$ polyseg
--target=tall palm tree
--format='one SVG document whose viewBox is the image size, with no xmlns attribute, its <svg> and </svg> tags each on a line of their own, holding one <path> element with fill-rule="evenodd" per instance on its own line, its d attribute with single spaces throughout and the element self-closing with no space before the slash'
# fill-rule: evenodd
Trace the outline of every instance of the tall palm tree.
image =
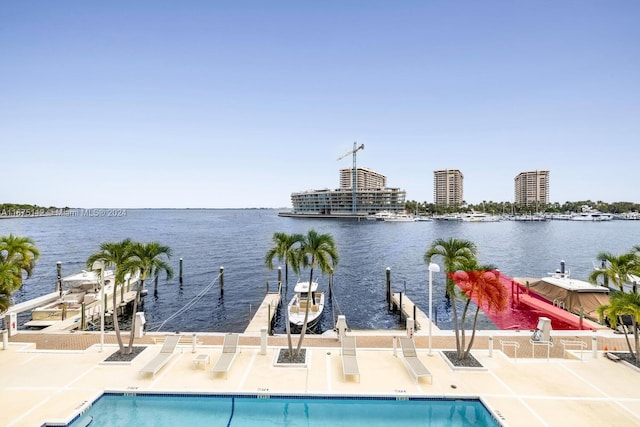
<svg viewBox="0 0 640 427">
<path fill-rule="evenodd" d="M 296 246 L 302 242 L 305 237 L 301 234 L 292 234 L 290 235 L 283 232 L 276 232 L 273 236 L 273 242 L 276 244 L 270 249 L 269 249 L 265 257 L 265 264 L 271 271 L 273 268 L 273 261 L 276 257 L 280 263 L 284 261 L 285 267 L 285 283 L 288 284 L 288 271 L 290 262 L 293 258 Z"/>
<path fill-rule="evenodd" d="M 637 256 L 633 253 L 627 253 L 617 256 L 608 252 L 600 252 L 597 256 L 599 260 L 604 260 L 605 264 L 604 268 L 593 270 L 588 278 L 589 282 L 596 284 L 600 277 L 604 278 L 617 286 L 622 293 L 623 287 L 628 280 L 629 274 L 640 275 L 640 263 Z"/>
<path fill-rule="evenodd" d="M 9 263 L 15 265 L 27 274 L 27 278 L 31 277 L 35 264 L 40 254 L 32 239 L 24 237 L 15 236 L 11 234 L 7 236 L 0 237 L 0 263 L 6 264 Z M 21 272 L 19 276 L 21 283 L 22 277 Z"/>
<path fill-rule="evenodd" d="M 310 268 L 309 285 L 313 280 L 313 272 L 316 267 L 324 274 L 330 273 L 338 263 L 339 259 L 337 248 L 334 238 L 329 234 L 320 234 L 313 230 L 308 231 L 300 245 L 295 256 L 292 258 L 294 269 L 298 272 L 300 267 L 305 268 Z M 305 315 L 297 347 L 294 355 L 298 356 L 300 352 L 307 327 L 308 318 L 311 304 L 306 304 Z"/>
<path fill-rule="evenodd" d="M 635 353 L 628 339 L 628 327 L 622 322 L 623 328 L 629 351 L 633 355 L 635 354 L 636 362 L 640 365 L 640 339 L 638 331 L 638 325 L 640 322 L 640 294 L 634 293 L 629 293 L 617 292 L 610 297 L 609 305 L 600 306 L 597 310 L 600 316 L 606 317 L 609 321 L 612 328 L 616 328 L 620 319 L 624 315 L 630 315 L 632 322 L 632 328 L 634 336 L 635 348 Z"/>
<path fill-rule="evenodd" d="M 125 277 L 123 267 L 127 261 L 131 258 L 132 254 L 131 250 L 132 242 L 130 239 L 125 239 L 119 242 L 106 242 L 101 244 L 99 251 L 90 255 L 87 260 L 86 264 L 88 268 L 92 268 L 95 261 L 102 261 L 106 267 L 115 267 L 115 281 L 113 295 L 113 317 L 112 315 L 114 329 L 121 354 L 124 353 L 124 347 L 119 326 L 118 318 L 116 309 L 117 305 L 117 283 L 124 287 Z"/>
<path fill-rule="evenodd" d="M 277 232 L 273 234 L 273 239 L 275 246 L 268 250 L 267 254 L 265 256 L 265 264 L 269 269 L 273 269 L 273 260 L 276 256 L 280 262 L 284 260 L 285 266 L 285 282 L 288 286 L 288 270 L 290 265 L 293 265 L 294 272 L 298 273 L 297 264 L 295 261 L 297 247 L 301 244 L 304 239 L 303 234 L 295 234 L 289 235 L 283 232 Z M 293 357 L 293 348 L 290 327 L 287 310 L 286 314 L 285 323 L 289 353 L 290 357 Z"/>
<path fill-rule="evenodd" d="M 10 306 L 12 294 L 21 288 L 23 277 L 23 272 L 27 274 L 27 278 L 32 276 L 36 261 L 39 257 L 39 252 L 32 239 L 24 237 L 15 236 L 11 234 L 7 236 L 0 237 L 0 313 L 6 311 Z"/>
<path fill-rule="evenodd" d="M 424 255 L 424 260 L 427 265 L 432 262 L 434 257 L 441 257 L 444 265 L 446 276 L 446 295 L 451 299 L 452 305 L 452 314 L 458 355 L 464 354 L 461 341 L 456 303 L 456 297 L 455 284 L 449 274 L 462 269 L 466 266 L 475 262 L 477 251 L 476 245 L 472 242 L 467 240 L 460 240 L 453 238 L 447 240 L 440 238 L 433 242 Z"/>
<path fill-rule="evenodd" d="M 122 267 L 122 274 L 128 273 L 132 275 L 139 271 L 140 277 L 134 301 L 129 342 L 127 353 L 131 355 L 133 348 L 136 312 L 141 295 L 144 288 L 144 283 L 147 278 L 151 276 L 157 278 L 161 272 L 165 272 L 167 281 L 173 277 L 173 269 L 163 258 L 170 258 L 172 253 L 170 248 L 157 242 L 151 242 L 146 244 L 135 242 L 130 246 L 131 256 L 125 262 Z"/>
<path fill-rule="evenodd" d="M 11 295 L 21 287 L 21 270 L 16 265 L 9 263 L 0 263 L 0 313 L 4 313 L 8 309 L 11 304 Z"/>
<path fill-rule="evenodd" d="M 477 328 L 480 307 L 487 311 L 498 313 L 507 308 L 508 295 L 507 291 L 500 281 L 500 275 L 495 266 L 489 265 L 478 265 L 474 261 L 464 267 L 464 270 L 450 273 L 451 278 L 460 288 L 463 293 L 465 301 L 461 319 L 461 334 L 460 347 L 458 350 L 458 359 L 461 360 L 468 357 L 472 348 Z M 472 327 L 472 335 L 468 345 L 465 350 L 466 343 L 465 340 L 465 327 L 468 310 L 472 301 L 476 302 L 475 312 Z"/>
</svg>

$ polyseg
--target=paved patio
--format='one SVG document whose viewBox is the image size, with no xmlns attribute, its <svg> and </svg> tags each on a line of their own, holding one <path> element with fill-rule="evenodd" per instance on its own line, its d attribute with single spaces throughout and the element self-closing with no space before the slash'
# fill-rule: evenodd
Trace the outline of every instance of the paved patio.
<svg viewBox="0 0 640 427">
<path fill-rule="evenodd" d="M 305 338 L 305 347 L 310 350 L 309 369 L 274 367 L 276 352 L 286 344 L 286 336 L 269 336 L 266 354 L 261 354 L 260 335 L 241 335 L 240 350 L 227 377 L 211 373 L 211 365 L 222 351 L 223 334 L 197 334 L 195 347 L 191 342 L 193 335 L 186 332 L 173 358 L 155 376 L 139 374 L 140 369 L 159 353 L 163 334 L 149 334 L 135 343 L 149 346 L 130 364 L 104 364 L 104 360 L 117 349 L 114 335 L 106 334 L 102 353 L 97 333 L 59 333 L 53 334 L 23 333 L 13 336 L 7 350 L 0 350 L 0 364 L 4 367 L 0 385 L 0 426 L 39 426 L 45 423 L 66 423 L 87 406 L 104 391 L 143 392 L 188 392 L 211 393 L 233 392 L 287 394 L 357 395 L 481 397 L 495 415 L 506 426 L 621 426 L 640 425 L 640 371 L 620 362 L 616 363 L 603 357 L 604 348 L 626 350 L 624 338 L 609 331 L 587 332 L 553 332 L 554 343 L 547 361 L 546 349 L 537 348 L 533 359 L 529 332 L 480 331 L 475 343 L 473 354 L 484 366 L 484 370 L 463 371 L 452 369 L 439 350 L 456 348 L 451 331 L 440 331 L 432 340 L 433 355 L 429 357 L 428 338 L 422 331 L 415 336 L 419 357 L 433 374 L 433 383 L 422 378 L 417 385 L 407 373 L 398 351 L 394 351 L 393 336 L 402 335 L 405 331 L 351 331 L 357 338 L 361 379 L 343 378 L 339 342 L 334 333 Z M 584 351 L 563 351 L 561 340 L 586 342 Z M 198 354 L 209 354 L 211 362 L 208 366 L 196 366 L 193 361 Z M 508 345 L 501 351 L 500 341 L 520 344 L 515 358 L 515 346 Z"/>
</svg>

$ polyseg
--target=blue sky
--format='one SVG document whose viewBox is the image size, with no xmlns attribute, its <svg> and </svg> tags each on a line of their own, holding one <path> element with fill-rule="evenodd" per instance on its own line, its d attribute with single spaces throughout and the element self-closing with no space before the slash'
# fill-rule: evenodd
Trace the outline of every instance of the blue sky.
<svg viewBox="0 0 640 427">
<path fill-rule="evenodd" d="M 406 189 L 408 200 L 433 202 L 433 169 L 459 168 L 465 176 L 465 201 L 513 201 L 513 178 L 522 170 L 549 169 L 551 201 L 601 200 L 639 202 L 640 70 L 640 2 L 635 0 L 605 1 L 269 1 L 56 1 L 7 1 L 0 3 L 0 135 L 2 178 L 0 201 L 79 207 L 290 207 L 290 192 L 338 186 L 338 169 L 351 166 L 351 157 L 336 161 L 357 143 L 366 145 L 357 158 L 358 164 L 387 175 L 389 186 Z"/>
</svg>

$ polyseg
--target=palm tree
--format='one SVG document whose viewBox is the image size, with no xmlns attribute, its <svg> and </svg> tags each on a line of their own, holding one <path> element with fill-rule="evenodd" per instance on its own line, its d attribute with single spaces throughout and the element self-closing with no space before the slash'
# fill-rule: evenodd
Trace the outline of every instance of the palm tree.
<svg viewBox="0 0 640 427">
<path fill-rule="evenodd" d="M 269 249 L 265 257 L 265 264 L 269 269 L 273 269 L 273 260 L 276 256 L 280 262 L 284 260 L 285 266 L 285 282 L 288 286 L 288 271 L 289 265 L 296 265 L 295 259 L 297 247 L 301 244 L 304 239 L 303 234 L 295 234 L 289 235 L 282 232 L 276 232 L 273 236 L 273 240 L 275 244 L 274 248 Z M 293 357 L 293 349 L 290 326 L 287 312 L 285 320 L 285 326 L 287 337 L 289 353 L 290 357 Z M 295 272 L 298 273 L 297 267 L 293 267 Z"/>
<path fill-rule="evenodd" d="M 445 268 L 446 277 L 446 295 L 451 299 L 452 305 L 452 313 L 458 356 L 463 355 L 463 348 L 460 337 L 460 333 L 457 313 L 455 283 L 449 275 L 454 272 L 463 269 L 465 265 L 469 265 L 476 261 L 477 248 L 473 242 L 466 240 L 460 240 L 453 238 L 447 240 L 440 238 L 433 242 L 427 251 L 424 256 L 424 260 L 427 265 L 432 262 L 433 257 L 437 256 L 441 257 Z"/>
<path fill-rule="evenodd" d="M 27 273 L 27 278 L 32 275 L 36 260 L 39 258 L 39 251 L 35 246 L 33 240 L 29 238 L 15 236 L 12 234 L 5 236 L 0 237 L 0 313 L 6 311 L 10 306 L 12 294 L 22 287 L 23 272 Z"/>
<path fill-rule="evenodd" d="M 597 255 L 598 259 L 605 261 L 605 267 L 600 269 L 596 269 L 592 271 L 588 278 L 589 282 L 596 284 L 599 278 L 602 277 L 616 285 L 622 293 L 623 291 L 623 286 L 628 280 L 629 274 L 640 275 L 640 263 L 637 256 L 633 253 L 628 253 L 617 256 L 607 252 L 602 252 Z"/>
<path fill-rule="evenodd" d="M 4 313 L 8 309 L 11 304 L 11 295 L 21 287 L 21 270 L 16 265 L 9 263 L 0 263 L 0 313 Z"/>
<path fill-rule="evenodd" d="M 15 265 L 22 271 L 26 272 L 28 279 L 32 275 L 35 264 L 40 255 L 32 239 L 24 237 L 19 237 L 12 234 L 5 236 L 0 237 L 0 263 L 5 264 L 11 264 Z M 20 283 L 22 282 L 22 274 L 19 273 Z"/>
<path fill-rule="evenodd" d="M 304 237 L 302 234 L 292 234 L 290 235 L 283 232 L 276 232 L 273 236 L 273 241 L 276 245 L 270 249 L 269 249 L 265 257 L 265 264 L 271 271 L 273 268 L 273 260 L 277 257 L 278 261 L 283 262 L 284 260 L 285 268 L 285 283 L 288 284 L 288 270 L 290 262 L 293 258 L 296 245 L 298 245 L 303 241 Z"/>
<path fill-rule="evenodd" d="M 485 265 L 479 266 L 475 261 L 464 267 L 464 270 L 449 274 L 451 278 L 460 288 L 466 300 L 465 302 L 461 320 L 461 334 L 460 347 L 458 350 L 458 359 L 461 360 L 468 357 L 473 346 L 480 309 L 481 306 L 485 311 L 490 312 L 498 313 L 502 311 L 507 307 L 508 295 L 507 291 L 500 281 L 500 275 L 495 266 L 489 265 Z M 466 318 L 470 304 L 474 299 L 476 303 L 476 307 L 472 327 L 472 335 L 466 350 L 465 347 L 465 328 Z"/>
<path fill-rule="evenodd" d="M 638 325 L 640 322 L 640 294 L 634 293 L 629 293 L 617 292 L 610 297 L 609 305 L 600 306 L 597 310 L 600 316 L 606 317 L 609 321 L 612 328 L 616 328 L 620 319 L 624 315 L 629 315 L 631 318 L 635 344 L 635 353 L 628 338 L 628 327 L 622 322 L 624 332 L 630 354 L 635 355 L 636 363 L 640 365 L 640 339 L 638 331 Z"/>
<path fill-rule="evenodd" d="M 296 272 L 301 268 L 310 267 L 309 285 L 313 280 L 313 272 L 316 267 L 324 274 L 330 273 L 337 264 L 339 260 L 338 253 L 334 238 L 329 234 L 319 234 L 314 230 L 310 230 L 304 237 L 292 260 L 292 266 Z M 294 356 L 299 356 L 303 340 L 306 332 L 310 306 L 312 304 L 306 304 L 305 315 L 297 347 Z"/>
<path fill-rule="evenodd" d="M 115 281 L 113 295 L 113 317 L 112 315 L 114 329 L 121 354 L 124 353 L 124 347 L 119 326 L 118 318 L 116 309 L 117 305 L 117 283 L 124 287 L 125 275 L 123 270 L 123 266 L 132 255 L 131 251 L 132 243 L 131 239 L 126 239 L 119 242 L 106 242 L 101 244 L 98 252 L 91 254 L 87 260 L 86 264 L 88 268 L 92 268 L 95 261 L 102 261 L 106 267 L 115 267 Z"/>
<path fill-rule="evenodd" d="M 127 353 L 131 354 L 133 350 L 133 346 L 135 325 L 135 316 L 140 298 L 144 287 L 144 283 L 148 276 L 152 276 L 157 278 L 163 270 L 166 274 L 166 279 L 169 280 L 173 277 L 173 269 L 162 257 L 170 258 L 172 253 L 169 247 L 156 242 L 151 242 L 146 244 L 135 242 L 130 246 L 131 256 L 125 262 L 122 268 L 122 274 L 128 273 L 132 275 L 139 271 L 140 277 L 138 285 L 133 307 L 130 338 Z"/>
</svg>

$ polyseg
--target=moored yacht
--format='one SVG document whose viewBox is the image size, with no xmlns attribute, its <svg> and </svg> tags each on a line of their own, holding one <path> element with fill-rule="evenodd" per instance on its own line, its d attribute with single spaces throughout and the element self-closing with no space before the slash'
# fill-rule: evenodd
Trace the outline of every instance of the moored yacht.
<svg viewBox="0 0 640 427">
<path fill-rule="evenodd" d="M 474 212 L 470 213 L 464 214 L 461 217 L 461 221 L 470 222 L 494 222 L 501 221 L 502 217 L 494 215 L 490 215 L 485 213 L 479 212 Z"/>
</svg>

